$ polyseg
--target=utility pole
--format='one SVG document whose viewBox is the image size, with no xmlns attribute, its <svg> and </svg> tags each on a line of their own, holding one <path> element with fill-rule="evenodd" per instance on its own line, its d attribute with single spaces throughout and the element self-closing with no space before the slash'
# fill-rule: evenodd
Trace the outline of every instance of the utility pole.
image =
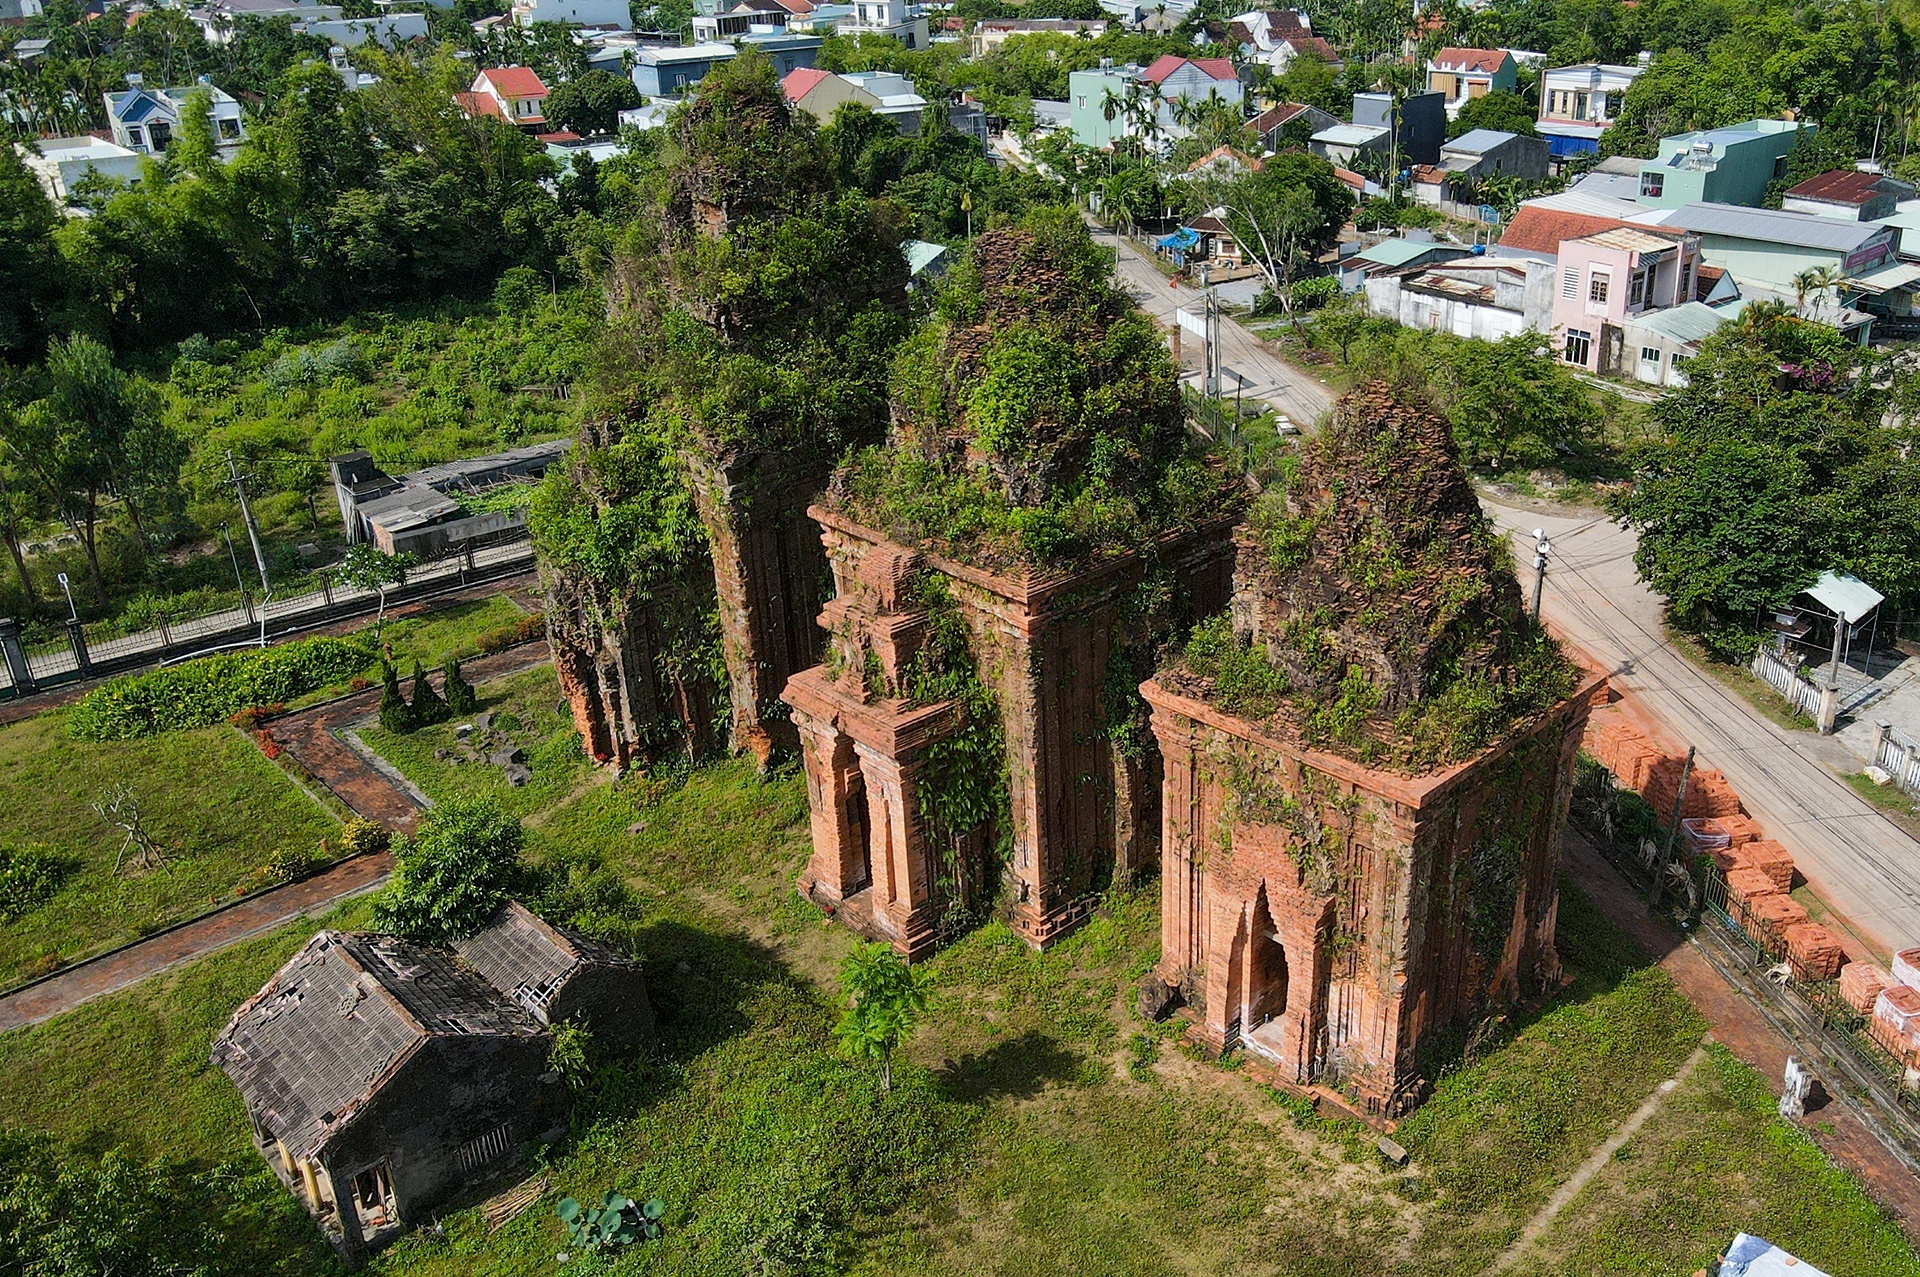
<svg viewBox="0 0 1920 1277">
<path fill-rule="evenodd" d="M 231 480 L 235 486 L 241 513 L 249 537 L 261 584 L 263 602 L 271 592 L 267 569 L 260 541 L 258 527 L 250 509 L 244 487 L 244 477 L 238 472 L 232 450 L 228 449 L 224 455 L 229 467 Z"/>
<path fill-rule="evenodd" d="M 1667 873 L 1674 841 L 1678 833 L 1683 813 L 1687 788 L 1695 758 L 1696 747 L 1690 746 L 1683 767 L 1669 828 L 1655 866 L 1650 909 L 1659 910 L 1664 896 Z"/>
<path fill-rule="evenodd" d="M 1536 623 L 1540 623 L 1544 582 L 1548 561 L 1552 548 L 1542 528 L 1536 528 L 1532 531 L 1536 539 L 1535 555 L 1532 563 L 1536 574 L 1533 591 L 1532 610 Z"/>
</svg>

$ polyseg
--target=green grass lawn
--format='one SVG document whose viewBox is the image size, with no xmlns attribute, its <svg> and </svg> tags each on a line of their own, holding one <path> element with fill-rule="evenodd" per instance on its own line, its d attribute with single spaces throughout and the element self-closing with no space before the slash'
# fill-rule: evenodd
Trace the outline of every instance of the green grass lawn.
<svg viewBox="0 0 1920 1277">
<path fill-rule="evenodd" d="M 556 1196 L 616 1190 L 667 1202 L 666 1234 L 620 1268 L 670 1275 L 776 1271 L 896 1275 L 1479 1273 L 1510 1244 L 1555 1188 L 1701 1041 L 1703 1024 L 1670 983 L 1569 884 L 1563 894 L 1560 947 L 1573 982 L 1555 1001 L 1511 1023 L 1445 1076 L 1397 1136 L 1414 1154 L 1406 1171 L 1387 1167 L 1359 1122 L 1325 1120 L 1236 1067 L 1197 1058 L 1168 1027 L 1143 1027 L 1130 1013 L 1134 982 L 1157 956 L 1157 888 L 1115 895 L 1088 926 L 1045 953 L 1033 953 L 997 922 L 964 936 L 932 960 L 935 1002 L 883 1096 L 870 1069 L 835 1054 L 833 968 L 853 941 L 797 899 L 791 884 L 808 851 L 804 781 L 790 772 L 765 783 L 736 760 L 697 770 L 676 789 L 629 782 L 584 788 L 528 828 L 530 857 L 610 864 L 633 884 L 644 912 L 637 936 L 661 1019 L 661 1043 L 646 1060 L 601 1062 L 572 1139 L 550 1163 Z M 1548 1232 L 1555 1259 L 1532 1271 L 1688 1272 L 1742 1227 L 1774 1237 L 1830 1272 L 1920 1273 L 1894 1226 L 1795 1129 L 1777 1119 L 1761 1079 L 1719 1056 L 1684 1086 Z M 204 1063 L 208 1036 L 310 928 L 294 928 L 0 1042 L 0 1114 L 97 1146 L 104 1131 L 216 1161 L 245 1146 L 238 1099 Z M 491 1234 L 471 1209 L 447 1216 L 443 1233 L 417 1233 L 374 1264 L 395 1277 L 550 1273 L 565 1240 L 547 1202 Z M 79 1115 L 66 1100 L 82 1076 L 112 1075 Z M 1639 1232 L 1633 1206 L 1650 1201 L 1655 1227 Z"/>
<path fill-rule="evenodd" d="M 486 761 L 479 748 L 456 738 L 455 727 L 474 724 L 471 714 L 408 733 L 392 733 L 375 725 L 361 730 L 362 742 L 396 766 L 436 803 L 457 797 L 491 797 L 510 815 L 521 819 L 559 805 L 595 775 L 580 746 L 571 718 L 556 712 L 564 703 L 552 666 L 543 665 L 516 675 L 479 684 L 476 688 L 483 710 L 493 714 L 493 751 L 516 747 L 524 750 L 533 779 L 518 789 L 507 783 L 504 770 Z"/>
<path fill-rule="evenodd" d="M 53 711 L 0 728 L 0 842 L 43 845 L 73 864 L 71 874 L 51 900 L 18 919 L 0 922 L 0 986 L 17 983 L 53 954 L 66 963 L 130 940 L 149 930 L 228 901 L 277 848 L 313 852 L 340 827 L 246 738 L 224 725 L 127 742 L 82 742 L 67 735 L 64 712 Z M 137 792 L 145 825 L 169 856 L 161 869 L 114 874 L 113 865 L 125 836 L 89 809 L 104 789 L 123 780 Z"/>
</svg>

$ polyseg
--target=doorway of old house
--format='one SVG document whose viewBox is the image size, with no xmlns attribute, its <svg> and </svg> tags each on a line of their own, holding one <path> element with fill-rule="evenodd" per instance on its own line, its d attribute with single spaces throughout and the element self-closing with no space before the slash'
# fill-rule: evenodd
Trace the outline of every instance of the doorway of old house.
<svg viewBox="0 0 1920 1277">
<path fill-rule="evenodd" d="M 856 773 L 845 797 L 848 832 L 858 850 L 857 867 L 844 886 L 845 894 L 851 895 L 869 888 L 873 883 L 871 825 L 867 791 L 863 778 Z"/>
<path fill-rule="evenodd" d="M 375 1234 L 397 1226 L 400 1222 L 394 1196 L 390 1168 L 385 1160 L 360 1172 L 351 1179 L 351 1198 L 364 1237 L 370 1238 Z"/>
</svg>

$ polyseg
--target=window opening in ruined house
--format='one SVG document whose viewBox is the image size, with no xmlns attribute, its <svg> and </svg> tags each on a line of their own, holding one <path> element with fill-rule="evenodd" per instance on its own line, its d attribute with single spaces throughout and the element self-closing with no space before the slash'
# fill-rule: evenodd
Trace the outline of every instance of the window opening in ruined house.
<svg viewBox="0 0 1920 1277">
<path fill-rule="evenodd" d="M 511 1127 L 509 1123 L 503 1123 L 481 1136 L 461 1146 L 456 1153 L 456 1162 L 463 1174 L 470 1174 L 500 1159 L 511 1147 Z"/>
</svg>

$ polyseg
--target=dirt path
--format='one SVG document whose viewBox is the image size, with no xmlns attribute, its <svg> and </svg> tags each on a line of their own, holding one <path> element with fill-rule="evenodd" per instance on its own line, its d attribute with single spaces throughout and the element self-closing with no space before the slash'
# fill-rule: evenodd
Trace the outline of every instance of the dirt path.
<svg viewBox="0 0 1920 1277">
<path fill-rule="evenodd" d="M 345 861 L 309 878 L 260 893 L 142 941 L 79 964 L 0 999 L 0 1032 L 35 1024 L 101 996 L 117 991 L 168 969 L 269 930 L 381 885 L 391 869 L 391 857 L 384 851 Z"/>
<path fill-rule="evenodd" d="M 149 938 L 76 965 L 0 999 L 0 1032 L 31 1025 L 165 971 L 382 885 L 392 868 L 391 856 L 383 852 L 345 861 L 309 878 L 260 893 Z M 345 745 L 338 732 L 377 710 L 381 691 L 375 688 L 274 720 L 270 726 L 275 738 L 323 785 L 360 816 L 402 831 L 411 830 L 421 808 L 408 792 Z M 521 672 L 550 660 L 544 640 L 464 663 L 462 673 L 477 684 Z"/>
<path fill-rule="evenodd" d="M 1725 980 L 1695 945 L 1649 915 L 1645 904 L 1600 855 L 1578 836 L 1569 832 L 1563 843 L 1570 873 L 1607 916 L 1658 961 L 1693 1006 L 1707 1019 L 1713 1038 L 1761 1074 L 1777 1094 L 1788 1054 L 1818 1062 L 1818 1053 L 1787 1040 L 1744 995 Z M 1920 1243 L 1920 1183 L 1859 1118 L 1848 1100 L 1831 1098 L 1799 1124 L 1828 1156 L 1859 1178 L 1874 1201 L 1893 1213 L 1909 1237 Z"/>
<path fill-rule="evenodd" d="M 1628 1116 L 1553 1195 L 1490 1270 L 1495 1273 L 1506 1271 L 1515 1264 L 1589 1182 L 1657 1111 L 1667 1096 L 1679 1087 L 1705 1057 L 1707 1049 L 1703 1046 L 1695 1049 L 1670 1078 L 1662 1082 L 1634 1113 Z"/>
<path fill-rule="evenodd" d="M 375 687 L 273 720 L 267 725 L 273 736 L 314 778 L 356 814 L 399 832 L 412 831 L 422 804 L 404 787 L 367 760 L 342 738 L 349 727 L 377 712 L 382 691 Z M 462 664 L 462 674 L 475 684 L 523 672 L 551 659 L 545 641 L 536 641 Z M 436 672 L 429 679 L 439 690 L 443 681 Z"/>
</svg>

